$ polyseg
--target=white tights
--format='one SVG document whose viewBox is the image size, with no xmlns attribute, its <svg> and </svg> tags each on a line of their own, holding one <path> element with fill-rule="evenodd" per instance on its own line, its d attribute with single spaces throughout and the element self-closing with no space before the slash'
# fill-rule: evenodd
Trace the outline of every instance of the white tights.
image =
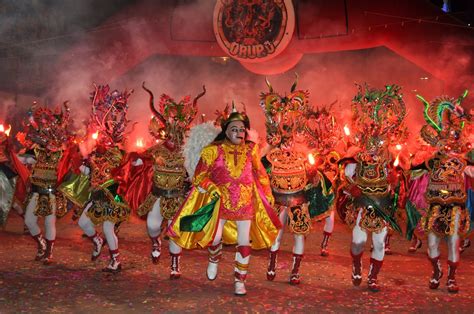
<svg viewBox="0 0 474 314">
<path fill-rule="evenodd" d="M 40 234 L 41 230 L 38 224 L 38 217 L 34 213 L 39 197 L 39 193 L 33 193 L 33 194 L 26 208 L 25 219 L 25 223 L 29 230 L 32 236 L 36 236 Z M 54 194 L 50 194 L 51 204 L 53 210 L 52 214 L 45 217 L 44 224 L 45 229 L 44 234 L 45 238 L 50 241 L 55 240 L 56 236 L 56 214 L 55 216 L 56 208 L 56 203 Z"/>
<path fill-rule="evenodd" d="M 458 232 L 460 213 L 458 212 L 455 217 L 454 231 L 453 235 L 447 236 L 448 254 L 448 260 L 454 262 L 458 262 L 460 259 L 459 247 L 460 239 Z M 440 254 L 439 246 L 441 237 L 433 232 L 428 232 L 428 253 L 430 258 L 437 258 Z"/>
<path fill-rule="evenodd" d="M 279 250 L 281 243 L 283 235 L 284 230 L 284 227 L 287 223 L 288 215 L 286 207 L 282 207 L 279 215 L 279 219 L 283 227 L 279 230 L 278 235 L 275 241 L 270 250 L 273 252 Z M 293 253 L 296 254 L 302 255 L 304 253 L 305 237 L 304 235 L 300 234 L 294 234 L 294 240 Z"/>
<path fill-rule="evenodd" d="M 364 247 L 367 241 L 367 232 L 360 228 L 360 223 L 362 211 L 361 209 L 358 214 L 357 221 L 355 226 L 352 232 L 352 237 L 351 250 L 354 255 L 358 255 L 364 251 Z M 373 248 L 371 257 L 378 261 L 382 261 L 384 257 L 385 251 L 385 239 L 387 232 L 387 227 L 384 227 L 381 232 L 377 233 L 373 232 L 372 237 Z"/>
<path fill-rule="evenodd" d="M 332 233 L 334 229 L 334 210 L 332 210 L 330 214 L 330 215 L 325 218 L 325 225 L 323 230 L 328 233 Z"/>
<path fill-rule="evenodd" d="M 103 232 L 110 250 L 118 250 L 118 239 L 115 233 L 114 226 L 116 224 L 110 221 L 105 221 L 103 224 Z M 92 203 L 88 203 L 80 218 L 78 223 L 81 228 L 87 236 L 91 237 L 95 235 L 96 232 L 95 227 L 91 220 L 87 215 L 87 210 L 91 207 Z"/>
<path fill-rule="evenodd" d="M 237 229 L 237 234 L 238 232 L 237 238 L 238 246 L 249 246 L 250 244 L 250 234 L 251 220 L 243 220 L 241 221 L 236 221 Z M 212 243 L 213 247 L 214 246 L 220 243 L 222 238 L 223 229 L 225 224 L 227 220 L 223 219 L 220 219 L 218 223 L 218 229 L 217 229 L 215 237 Z"/>
<path fill-rule="evenodd" d="M 161 226 L 163 221 L 163 217 L 161 213 L 160 204 L 160 199 L 157 199 L 153 206 L 152 210 L 148 213 L 147 218 L 147 228 L 149 236 L 153 238 L 158 237 L 161 233 Z M 175 243 L 172 239 L 169 239 L 169 249 L 170 253 L 175 254 L 179 254 L 182 252 L 182 248 Z M 168 226 L 172 221 L 173 220 L 168 220 Z"/>
</svg>

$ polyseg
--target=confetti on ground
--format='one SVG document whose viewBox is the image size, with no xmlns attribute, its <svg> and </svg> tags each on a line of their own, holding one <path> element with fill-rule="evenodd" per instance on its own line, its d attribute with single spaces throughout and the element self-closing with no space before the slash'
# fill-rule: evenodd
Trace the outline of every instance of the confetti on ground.
<svg viewBox="0 0 474 314">
<path fill-rule="evenodd" d="M 5 231 L 0 231 L 0 313 L 41 312 L 63 313 L 68 312 L 220 312 L 306 312 L 471 312 L 474 307 L 474 266 L 474 248 L 469 248 L 463 255 L 457 279 L 461 289 L 457 295 L 448 294 L 443 277 L 439 290 L 428 290 L 428 281 L 431 271 L 429 263 L 426 258 L 426 240 L 419 252 L 412 254 L 406 253 L 410 243 L 399 237 L 393 238 L 392 247 L 394 254 L 386 257 L 379 279 L 383 290 L 376 293 L 368 292 L 365 281 L 360 287 L 353 287 L 350 280 L 351 264 L 349 253 L 350 232 L 347 227 L 339 222 L 330 240 L 330 257 L 319 256 L 319 246 L 322 236 L 322 224 L 315 224 L 313 232 L 307 238 L 306 250 L 301 267 L 302 283 L 298 286 L 291 286 L 288 282 L 291 257 L 292 238 L 288 233 L 284 236 L 275 281 L 267 282 L 265 273 L 267 265 L 268 251 L 256 251 L 252 253 L 247 284 L 248 296 L 236 298 L 233 294 L 233 262 L 235 250 L 232 246 L 225 247 L 217 281 L 209 282 L 205 275 L 207 256 L 206 251 L 184 251 L 182 257 L 182 277 L 178 280 L 169 280 L 170 263 L 167 242 L 163 240 L 163 253 L 159 265 L 152 265 L 149 256 L 150 245 L 144 222 L 136 220 L 123 225 L 119 234 L 123 271 L 119 274 L 105 274 L 100 271 L 107 264 L 107 251 L 95 262 L 90 261 L 92 245 L 88 239 L 81 237 L 81 231 L 67 216 L 58 221 L 58 236 L 54 252 L 55 264 L 47 267 L 34 260 L 36 246 L 31 237 L 22 235 L 23 226 L 19 217 L 11 215 Z M 368 242 L 363 260 L 365 277 L 370 256 Z M 442 242 L 442 254 L 443 266 L 446 272 L 446 246 Z"/>
</svg>

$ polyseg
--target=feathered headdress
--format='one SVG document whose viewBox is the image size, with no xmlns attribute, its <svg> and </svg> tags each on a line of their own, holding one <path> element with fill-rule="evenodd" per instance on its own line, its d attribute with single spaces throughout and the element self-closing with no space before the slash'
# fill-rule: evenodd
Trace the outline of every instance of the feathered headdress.
<svg viewBox="0 0 474 314">
<path fill-rule="evenodd" d="M 460 97 L 456 99 L 446 96 L 442 96 L 435 99 L 430 103 L 421 96 L 417 94 L 417 98 L 421 100 L 424 105 L 424 117 L 427 124 L 422 127 L 421 132 L 421 136 L 426 142 L 432 146 L 442 150 L 453 151 L 459 153 L 463 153 L 470 150 L 470 144 L 463 136 L 463 130 L 465 127 L 465 123 L 470 123 L 471 117 L 461 106 L 462 101 L 466 98 L 468 91 L 466 90 Z"/>
<path fill-rule="evenodd" d="M 308 91 L 296 90 L 298 76 L 296 74 L 296 78 L 291 88 L 289 95 L 282 96 L 274 91 L 269 81 L 266 78 L 266 83 L 269 89 L 268 93 L 261 93 L 260 98 L 260 105 L 263 110 L 266 117 L 267 143 L 273 146 L 290 145 L 294 141 L 296 136 L 304 131 L 305 119 L 305 115 L 308 109 L 308 99 L 309 95 Z"/>
<path fill-rule="evenodd" d="M 68 127 L 70 115 L 70 110 L 67 102 L 64 102 L 62 107 L 52 109 L 42 106 L 40 106 L 35 102 L 27 113 L 27 119 L 22 123 L 26 131 L 17 133 L 17 140 L 25 147 L 30 147 L 33 143 L 53 151 L 62 149 L 69 139 L 72 134 Z"/>
<path fill-rule="evenodd" d="M 121 92 L 115 90 L 110 93 L 110 87 L 107 85 L 104 86 L 100 85 L 98 86 L 94 84 L 95 90 L 91 96 L 92 103 L 91 122 L 89 126 L 92 132 L 98 132 L 97 141 L 106 146 L 114 145 L 114 144 L 122 142 L 124 138 L 123 136 L 129 122 L 127 119 L 128 105 L 128 99 L 134 90 Z"/>
<path fill-rule="evenodd" d="M 178 147 L 183 145 L 186 133 L 189 129 L 192 122 L 197 114 L 197 100 L 203 96 L 206 92 L 205 86 L 203 86 L 203 91 L 194 98 L 191 103 L 190 96 L 185 96 L 180 102 L 176 102 L 173 98 L 165 94 L 161 95 L 158 109 L 155 108 L 154 103 L 154 96 L 151 90 L 145 87 L 145 83 L 143 81 L 142 88 L 150 94 L 149 105 L 153 115 L 149 125 L 149 130 L 152 136 L 158 139 L 169 141 Z"/>
<path fill-rule="evenodd" d="M 383 89 L 371 89 L 366 83 L 364 86 L 358 85 L 358 92 L 352 101 L 353 125 L 356 131 L 355 137 L 360 146 L 367 151 L 376 151 L 383 147 L 398 143 L 407 137 L 407 129 L 403 122 L 406 115 L 406 107 L 400 92 L 401 88 L 396 85 L 388 85 Z"/>
</svg>

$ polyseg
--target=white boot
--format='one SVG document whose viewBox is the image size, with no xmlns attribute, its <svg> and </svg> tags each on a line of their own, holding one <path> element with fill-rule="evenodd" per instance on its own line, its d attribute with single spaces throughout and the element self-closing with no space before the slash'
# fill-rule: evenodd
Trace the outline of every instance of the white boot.
<svg viewBox="0 0 474 314">
<path fill-rule="evenodd" d="M 234 287 L 234 294 L 238 296 L 244 296 L 247 292 L 245 286 L 245 282 L 247 275 L 251 250 L 250 246 L 237 246 L 237 251 L 235 257 L 235 261 L 234 274 L 235 278 Z"/>
<path fill-rule="evenodd" d="M 246 290 L 244 281 L 236 280 L 234 284 L 234 289 L 235 287 L 234 294 L 238 296 L 242 296 L 246 295 L 247 291 Z"/>
<path fill-rule="evenodd" d="M 217 278 L 218 264 L 219 263 L 216 263 L 209 261 L 206 273 L 207 273 L 207 276 L 208 280 L 212 281 L 216 279 Z"/>
<path fill-rule="evenodd" d="M 222 254 L 222 243 L 219 243 L 219 244 L 211 246 L 208 247 L 209 257 L 209 261 L 206 273 L 207 273 L 207 278 L 211 281 L 215 280 L 217 276 L 218 266 L 219 261 L 220 261 Z"/>
</svg>

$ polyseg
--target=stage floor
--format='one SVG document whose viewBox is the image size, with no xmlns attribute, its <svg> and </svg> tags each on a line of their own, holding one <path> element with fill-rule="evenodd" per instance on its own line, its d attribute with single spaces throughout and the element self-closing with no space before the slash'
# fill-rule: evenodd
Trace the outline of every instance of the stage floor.
<svg viewBox="0 0 474 314">
<path fill-rule="evenodd" d="M 467 249 L 462 256 L 461 265 L 457 275 L 460 292 L 454 295 L 448 293 L 445 284 L 446 275 L 439 289 L 433 291 L 428 288 L 428 280 L 431 273 L 431 267 L 426 257 L 426 241 L 416 254 L 406 253 L 409 243 L 397 235 L 393 238 L 392 247 L 394 254 L 386 257 L 379 278 L 382 288 L 378 294 L 368 291 L 365 280 L 370 255 L 368 242 L 363 260 L 364 281 L 360 287 L 353 287 L 350 280 L 351 266 L 349 251 L 350 233 L 348 227 L 337 221 L 335 231 L 330 241 L 330 257 L 320 257 L 319 252 L 323 223 L 316 223 L 306 242 L 306 251 L 301 268 L 302 282 L 299 286 L 292 286 L 288 283 L 292 241 L 289 233 L 284 237 L 275 282 L 266 281 L 267 251 L 257 251 L 252 253 L 247 284 L 248 295 L 244 297 L 233 296 L 233 271 L 234 247 L 225 247 L 217 281 L 210 282 L 206 279 L 207 251 L 185 251 L 181 260 L 182 277 L 178 280 L 169 280 L 169 260 L 167 241 L 163 241 L 163 255 L 158 265 L 151 264 L 149 257 L 150 245 L 144 222 L 136 219 L 123 225 L 120 234 L 120 249 L 123 265 L 123 272 L 114 275 L 100 272 L 108 260 L 107 250 L 96 263 L 90 261 L 91 243 L 82 237 L 79 227 L 70 219 L 70 214 L 58 221 L 58 229 L 54 255 L 56 263 L 48 267 L 33 260 L 37 246 L 31 238 L 22 234 L 23 228 L 21 219 L 12 212 L 6 230 L 0 232 L 0 313 L 65 312 L 89 313 L 130 312 L 216 312 L 220 313 L 237 312 L 306 312 L 460 312 L 473 313 L 474 306 L 474 247 Z M 446 274 L 446 243 L 442 241 L 442 264 Z"/>
</svg>

